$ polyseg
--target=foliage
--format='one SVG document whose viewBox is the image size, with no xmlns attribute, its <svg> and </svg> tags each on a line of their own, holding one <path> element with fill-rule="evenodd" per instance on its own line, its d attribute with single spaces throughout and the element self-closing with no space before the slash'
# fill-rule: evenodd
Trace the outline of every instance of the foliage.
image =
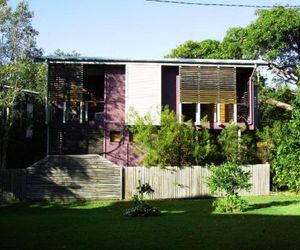
<svg viewBox="0 0 300 250">
<path fill-rule="evenodd" d="M 125 216 L 130 217 L 143 217 L 158 216 L 161 214 L 160 210 L 156 207 L 153 206 L 146 203 L 143 203 L 127 210 L 126 211 L 124 214 Z"/>
<path fill-rule="evenodd" d="M 1 17 L 0 21 L 1 51 L 0 49 L 1 55 L 0 59 L 2 64 L 4 63 L 22 60 L 27 60 L 31 57 L 39 56 L 42 54 L 42 50 L 36 46 L 36 37 L 39 33 L 31 26 L 31 21 L 33 17 L 33 12 L 30 11 L 28 5 L 26 1 L 22 1 L 18 4 L 16 9 L 12 10 L 7 4 L 7 0 L 2 0 L 0 3 L 0 13 Z"/>
<path fill-rule="evenodd" d="M 250 163 L 256 161 L 256 149 L 255 138 L 248 132 L 244 131 L 245 129 L 240 128 L 236 123 L 231 122 L 227 127 L 223 129 L 219 137 L 218 136 L 218 141 L 221 147 L 224 156 L 228 162 L 237 163 L 237 164 Z"/>
<path fill-rule="evenodd" d="M 258 19 L 247 27 L 247 36 L 243 45 L 243 52 L 246 57 L 254 59 L 258 57 L 262 57 L 268 60 L 271 60 L 282 66 L 288 66 L 297 64 L 299 61 L 300 37 L 300 14 L 299 9 L 281 7 L 280 5 L 269 10 L 257 10 L 256 15 L 257 13 Z"/>
<path fill-rule="evenodd" d="M 74 50 L 70 52 L 65 52 L 59 49 L 56 49 L 53 53 L 52 55 L 62 57 L 79 57 L 81 54 Z"/>
<path fill-rule="evenodd" d="M 300 192 L 300 132 L 299 130 L 300 126 L 300 99 L 298 95 L 297 101 L 294 105 L 291 120 L 287 123 L 281 125 L 280 129 L 281 130 L 277 129 L 277 134 L 273 133 L 275 139 L 273 140 L 276 147 L 273 151 L 272 167 L 275 173 L 274 181 L 280 187 L 287 186 L 291 191 Z"/>
<path fill-rule="evenodd" d="M 33 63 L 32 58 L 42 54 L 42 50 L 36 47 L 36 37 L 39 33 L 31 26 L 31 21 L 33 17 L 33 13 L 29 9 L 28 5 L 25 1 L 21 1 L 13 11 L 7 4 L 7 1 L 3 0 L 0 3 L 0 34 L 1 38 L 0 57 L 0 109 L 3 115 L 2 117 L 0 139 L 1 144 L 0 147 L 0 167 L 6 168 L 6 158 L 9 138 L 11 129 L 17 118 L 21 115 L 16 105 L 28 97 L 24 94 L 26 89 L 40 91 L 39 102 L 43 100 L 45 92 L 44 88 L 44 84 L 46 68 L 41 65 L 37 65 Z"/>
<path fill-rule="evenodd" d="M 214 152 L 215 146 L 207 129 L 202 129 L 198 132 L 191 122 L 183 123 L 179 123 L 177 115 L 166 106 L 161 113 L 160 125 L 159 127 L 154 124 L 153 120 L 149 114 L 143 117 L 139 116 L 135 113 L 133 113 L 133 118 L 135 122 L 135 126 L 130 127 L 130 131 L 134 134 L 136 142 L 136 149 L 145 154 L 142 163 L 146 166 L 157 166 L 161 167 L 170 166 L 177 166 L 179 167 L 205 164 Z"/>
<path fill-rule="evenodd" d="M 130 217 L 141 217 L 158 216 L 160 215 L 161 211 L 157 208 L 148 204 L 144 199 L 144 194 L 150 194 L 154 192 L 154 191 L 148 182 L 141 185 L 141 181 L 139 180 L 138 193 L 132 198 L 136 206 L 127 210 L 124 214 L 125 216 Z"/>
<path fill-rule="evenodd" d="M 291 112 L 287 110 L 285 111 L 281 108 L 267 103 L 267 100 L 271 99 L 275 100 L 279 100 L 284 103 L 292 105 L 294 103 L 296 95 L 295 96 L 295 91 L 291 90 L 292 89 L 286 86 L 271 87 L 265 86 L 259 88 L 259 121 L 261 127 L 267 126 L 271 126 L 274 122 L 279 121 L 284 123 L 289 121 L 291 117 Z"/>
<path fill-rule="evenodd" d="M 232 213 L 241 212 L 245 211 L 248 207 L 248 205 L 247 201 L 241 198 L 240 196 L 236 195 L 229 195 L 225 198 L 222 198 L 218 199 L 213 202 L 213 207 L 215 207 L 215 211 L 218 213 Z"/>
<path fill-rule="evenodd" d="M 256 20 L 244 28 L 240 27 L 235 27 L 228 29 L 226 34 L 222 41 L 210 40 L 210 39 L 198 42 L 196 41 L 188 41 L 174 49 L 167 57 L 197 58 L 240 59 L 255 59 L 262 58 L 278 65 L 282 68 L 285 68 L 299 76 L 300 70 L 299 62 L 300 36 L 300 13 L 299 9 L 293 8 L 285 8 L 281 6 L 277 6 L 269 10 L 259 10 L 256 12 L 257 18 Z"/>
<path fill-rule="evenodd" d="M 220 199 L 213 203 L 213 204 L 218 212 L 229 212 L 229 213 L 242 211 L 246 209 L 247 204 L 238 194 L 239 191 L 244 190 L 249 190 L 253 186 L 249 182 L 251 176 L 250 173 L 243 170 L 242 167 L 235 163 L 226 163 L 223 165 L 218 167 L 212 165 L 210 169 L 212 174 L 208 179 L 208 185 L 211 193 L 216 194 L 219 192 L 225 192 L 225 196 L 224 200 Z"/>
<path fill-rule="evenodd" d="M 221 52 L 220 53 L 220 58 L 227 59 L 243 59 L 243 43 L 244 43 L 247 32 L 245 28 L 238 27 L 234 27 L 227 30 L 225 36 L 220 44 L 220 48 Z"/>
<path fill-rule="evenodd" d="M 166 55 L 166 57 L 173 58 L 209 58 L 214 59 L 219 58 L 219 50 L 220 42 L 215 40 L 207 39 L 209 40 L 204 40 L 200 42 L 198 42 L 190 40 L 181 45 L 180 45 L 176 48 L 172 50 L 170 54 Z"/>
<path fill-rule="evenodd" d="M 148 194 L 154 193 L 154 191 L 150 185 L 151 184 L 147 183 L 141 184 L 141 182 L 140 180 L 138 181 L 139 185 L 137 188 L 138 192 L 137 194 L 133 196 L 133 200 L 137 205 L 141 205 L 145 203 L 144 196 L 144 194 Z"/>
</svg>

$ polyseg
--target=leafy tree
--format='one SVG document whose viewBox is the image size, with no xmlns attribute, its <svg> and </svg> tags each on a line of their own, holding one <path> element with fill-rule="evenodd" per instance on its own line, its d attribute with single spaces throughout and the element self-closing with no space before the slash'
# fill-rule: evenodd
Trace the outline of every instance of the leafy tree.
<svg viewBox="0 0 300 250">
<path fill-rule="evenodd" d="M 41 98 L 43 98 L 44 91 L 42 85 L 43 87 L 45 72 L 45 67 L 33 63 L 32 58 L 41 55 L 42 51 L 36 47 L 36 37 L 38 33 L 31 25 L 31 21 L 33 17 L 33 13 L 29 9 L 28 5 L 25 1 L 21 1 L 15 10 L 12 10 L 7 4 L 6 0 L 1 0 L 0 5 L 0 26 L 1 45 L 0 52 L 0 109 L 2 114 L 1 133 L 1 140 L 0 164 L 1 168 L 5 168 L 8 142 L 10 131 L 14 123 L 20 114 L 16 104 L 24 99 L 25 94 L 24 90 L 28 89 L 41 91 Z"/>
<path fill-rule="evenodd" d="M 228 29 L 225 36 L 220 44 L 220 50 L 221 50 L 220 54 L 220 58 L 227 59 L 243 59 L 243 46 L 247 33 L 247 29 L 239 27 L 236 27 Z"/>
<path fill-rule="evenodd" d="M 300 14 L 299 9 L 286 8 L 279 6 L 268 10 L 258 10 L 256 13 L 258 17 L 256 21 L 251 24 L 247 28 L 247 35 L 243 45 L 243 53 L 248 58 L 254 59 L 260 57 L 272 61 L 280 66 L 294 66 L 299 63 L 300 39 Z"/>
<path fill-rule="evenodd" d="M 238 192 L 242 190 L 249 190 L 253 186 L 249 182 L 251 176 L 250 173 L 243 170 L 242 167 L 237 164 L 233 163 L 226 163 L 221 166 L 211 166 L 211 177 L 208 178 L 208 185 L 211 193 L 215 195 L 219 192 L 225 192 L 225 199 L 220 199 L 216 200 L 213 204 L 217 212 L 226 213 L 230 213 L 244 211 L 247 207 L 247 202 L 239 196 Z"/>
<path fill-rule="evenodd" d="M 173 58 L 209 58 L 213 59 L 215 58 L 219 58 L 220 42 L 215 40 L 207 39 L 209 40 L 204 40 L 200 42 L 198 42 L 190 40 L 172 50 L 170 54 L 166 55 L 166 57 Z"/>
<path fill-rule="evenodd" d="M 294 108 L 292 112 L 292 116 L 289 122 L 285 124 L 281 124 L 280 130 L 277 130 L 275 134 L 273 129 L 272 133 L 275 138 L 273 141 L 276 147 L 273 151 L 272 163 L 272 167 L 275 173 L 274 181 L 280 187 L 288 187 L 290 191 L 300 192 L 300 132 L 300 99 L 298 95 L 297 99 L 297 103 L 294 104 Z"/>
<path fill-rule="evenodd" d="M 205 164 L 213 153 L 215 148 L 215 146 L 207 129 L 204 129 L 197 131 L 190 121 L 183 124 L 179 122 L 174 112 L 165 107 L 161 114 L 160 126 L 155 126 L 150 115 L 143 117 L 134 114 L 135 125 L 130 128 L 131 131 L 134 135 L 136 142 L 136 149 L 145 154 L 142 163 L 146 166 L 157 166 L 161 167 L 170 166 L 177 166 L 179 167 Z"/>
</svg>

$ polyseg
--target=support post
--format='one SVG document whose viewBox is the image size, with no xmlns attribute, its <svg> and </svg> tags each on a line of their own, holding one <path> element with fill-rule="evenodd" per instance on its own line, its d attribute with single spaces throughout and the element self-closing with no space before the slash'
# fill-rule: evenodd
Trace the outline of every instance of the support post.
<svg viewBox="0 0 300 250">
<path fill-rule="evenodd" d="M 196 114 L 196 124 L 200 124 L 201 118 L 201 104 L 199 103 L 197 103 L 197 107 L 196 111 L 197 109 Z"/>
<path fill-rule="evenodd" d="M 217 105 L 217 124 L 220 125 L 221 123 L 221 106 L 219 102 Z"/>
<path fill-rule="evenodd" d="M 234 115 L 233 119 L 234 117 L 234 123 L 237 123 L 237 104 L 235 104 L 237 103 L 233 104 L 233 117 Z"/>
</svg>

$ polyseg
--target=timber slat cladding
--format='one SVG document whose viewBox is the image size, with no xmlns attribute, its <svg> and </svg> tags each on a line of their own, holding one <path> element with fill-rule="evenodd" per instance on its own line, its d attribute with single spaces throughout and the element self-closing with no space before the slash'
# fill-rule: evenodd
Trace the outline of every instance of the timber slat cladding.
<svg viewBox="0 0 300 250">
<path fill-rule="evenodd" d="M 121 175 L 120 168 L 102 157 L 98 155 L 51 155 L 37 163 L 27 169 L 26 186 L 26 200 L 46 200 L 50 199 L 54 200 L 77 199 L 120 199 L 121 189 Z"/>
<path fill-rule="evenodd" d="M 236 69 L 232 67 L 220 67 L 200 66 L 202 67 L 194 66 L 180 66 L 180 102 L 207 103 L 236 103 Z"/>
</svg>

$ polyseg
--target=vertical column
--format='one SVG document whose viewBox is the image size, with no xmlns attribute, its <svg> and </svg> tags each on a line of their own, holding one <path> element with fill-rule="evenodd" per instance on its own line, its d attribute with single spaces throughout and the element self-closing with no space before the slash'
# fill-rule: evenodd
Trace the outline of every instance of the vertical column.
<svg viewBox="0 0 300 250">
<path fill-rule="evenodd" d="M 237 105 L 235 102 L 233 105 L 233 118 L 235 123 L 237 123 Z"/>
<path fill-rule="evenodd" d="M 85 105 L 85 121 L 88 122 L 88 102 L 86 102 Z"/>
<path fill-rule="evenodd" d="M 180 110 L 180 86 L 179 77 L 177 74 L 176 79 L 176 114 L 177 116 L 181 115 L 181 112 L 179 112 Z"/>
<path fill-rule="evenodd" d="M 83 102 L 80 102 L 80 123 L 84 122 L 83 121 Z"/>
<path fill-rule="evenodd" d="M 250 76 L 249 81 L 249 125 L 252 125 L 253 123 L 254 104 L 253 91 L 253 86 L 252 79 Z"/>
<path fill-rule="evenodd" d="M 217 124 L 220 125 L 221 123 L 221 106 L 219 102 L 217 105 Z"/>
<path fill-rule="evenodd" d="M 199 103 L 197 103 L 197 106 L 196 111 L 197 109 L 196 114 L 196 124 L 200 124 L 201 118 L 201 104 Z"/>
<path fill-rule="evenodd" d="M 179 101 L 178 108 L 178 112 L 179 122 L 182 122 L 182 105 Z"/>
<path fill-rule="evenodd" d="M 63 102 L 63 123 L 66 123 L 66 108 L 67 110 L 66 106 L 66 102 Z"/>
</svg>

